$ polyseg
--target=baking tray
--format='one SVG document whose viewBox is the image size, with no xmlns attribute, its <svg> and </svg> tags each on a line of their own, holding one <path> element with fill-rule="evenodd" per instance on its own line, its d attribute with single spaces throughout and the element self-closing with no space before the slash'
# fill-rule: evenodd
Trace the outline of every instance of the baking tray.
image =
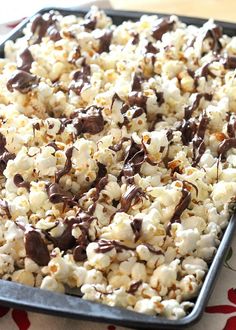
<svg viewBox="0 0 236 330">
<path fill-rule="evenodd" d="M 222 238 L 221 242 L 207 274 L 202 287 L 198 296 L 195 300 L 195 306 L 189 314 L 180 320 L 169 320 L 162 317 L 150 316 L 130 311 L 123 308 L 111 307 L 98 303 L 90 302 L 74 296 L 63 294 L 54 293 L 37 288 L 30 287 L 16 283 L 0 280 L 0 304 L 11 307 L 60 316 L 99 322 L 111 323 L 137 329 L 183 329 L 197 322 L 202 315 L 214 286 L 221 267 L 222 266 L 236 227 L 236 213 L 231 218 Z M 125 20 L 138 20 L 144 13 L 138 12 L 105 10 L 108 15 L 113 19 L 114 24 L 118 25 Z M 15 40 L 22 35 L 22 30 L 31 18 L 27 18 L 8 34 L 0 43 L 0 57 L 4 57 L 4 44 L 6 40 Z M 79 16 L 84 16 L 88 9 L 69 8 L 69 9 L 51 7 L 45 8 L 32 15 L 32 17 L 38 13 L 42 14 L 51 10 L 57 10 L 63 15 L 73 14 Z M 236 35 L 236 24 L 227 22 L 215 21 L 223 27 L 223 32 L 231 36 Z M 179 16 L 181 20 L 187 24 L 193 24 L 200 27 L 206 21 L 205 19 Z M 157 13 L 160 17 L 168 15 Z M 154 14 L 145 12 L 145 14 Z"/>
</svg>

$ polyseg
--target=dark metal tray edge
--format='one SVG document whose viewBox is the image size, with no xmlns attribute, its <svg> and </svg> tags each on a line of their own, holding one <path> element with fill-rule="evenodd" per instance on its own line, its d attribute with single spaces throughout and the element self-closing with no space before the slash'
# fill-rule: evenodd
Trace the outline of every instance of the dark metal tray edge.
<svg viewBox="0 0 236 330">
<path fill-rule="evenodd" d="M 132 328 L 147 329 L 183 329 L 195 323 L 201 318 L 211 293 L 213 290 L 219 271 L 222 266 L 236 227 L 236 214 L 231 217 L 215 256 L 211 264 L 193 309 L 189 315 L 179 320 L 170 320 L 160 317 L 154 317 L 129 311 L 123 308 L 111 307 L 105 305 L 84 300 L 79 298 L 29 287 L 16 283 L 0 280 L 0 304 L 11 307 L 42 313 L 85 320 L 112 323 Z M 64 15 L 72 14 L 79 15 L 84 15 L 88 9 L 82 9 L 72 8 L 68 9 L 56 7 L 48 7 L 41 10 L 23 21 L 6 36 L 0 43 L 0 56 L 4 57 L 4 43 L 8 40 L 14 40 L 22 35 L 22 30 L 33 16 L 38 13 L 42 14 L 50 10 L 56 10 L 60 12 Z M 137 20 L 141 15 L 145 14 L 150 15 L 167 16 L 167 14 L 144 12 L 105 10 L 108 15 L 112 17 L 115 24 L 119 24 L 124 20 Z M 236 24 L 228 22 L 219 21 L 215 21 L 222 26 L 225 33 L 231 36 L 236 35 Z M 177 15 L 181 20 L 187 24 L 202 25 L 207 19 L 183 16 Z"/>
</svg>

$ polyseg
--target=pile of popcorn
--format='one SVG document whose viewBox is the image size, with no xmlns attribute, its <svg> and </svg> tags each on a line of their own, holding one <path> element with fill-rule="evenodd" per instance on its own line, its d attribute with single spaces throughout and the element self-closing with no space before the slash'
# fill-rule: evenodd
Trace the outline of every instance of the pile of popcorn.
<svg viewBox="0 0 236 330">
<path fill-rule="evenodd" d="M 63 293 L 69 288 L 78 288 L 83 298 L 113 306 L 124 307 L 137 312 L 177 319 L 185 316 L 193 306 L 193 298 L 197 296 L 229 220 L 236 193 L 236 77 L 236 37 L 223 36 L 222 29 L 210 20 L 201 27 L 187 26 L 174 16 L 164 18 L 143 15 L 138 22 L 127 21 L 118 26 L 102 11 L 93 6 L 84 18 L 71 15 L 64 17 L 55 12 L 35 16 L 25 29 L 23 37 L 5 44 L 5 58 L 0 59 L 0 216 L 0 278 Z"/>
</svg>

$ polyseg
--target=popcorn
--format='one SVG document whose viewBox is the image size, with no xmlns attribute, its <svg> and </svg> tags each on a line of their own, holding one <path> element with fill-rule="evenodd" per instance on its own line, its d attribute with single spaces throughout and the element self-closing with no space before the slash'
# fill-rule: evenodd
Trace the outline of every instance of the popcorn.
<svg viewBox="0 0 236 330">
<path fill-rule="evenodd" d="M 145 15 L 135 22 L 124 22 L 117 27 L 102 10 L 93 7 L 85 18 L 70 15 L 64 17 L 55 12 L 59 35 L 52 35 L 50 25 L 40 37 L 38 26 L 33 33 L 29 22 L 22 37 L 15 42 L 7 41 L 5 47 L 5 59 L 0 59 L 0 174 L 1 178 L 0 217 L 0 277 L 47 290 L 64 293 L 67 286 L 81 292 L 82 298 L 155 316 L 159 315 L 174 320 L 184 317 L 193 304 L 190 300 L 197 297 L 228 221 L 235 202 L 236 188 L 236 166 L 235 119 L 236 97 L 235 61 L 230 57 L 236 55 L 236 38 L 223 36 L 211 19 L 203 27 L 187 26 L 175 16 L 170 17 L 171 25 L 154 15 Z M 214 33 L 219 33 L 215 44 Z"/>
</svg>

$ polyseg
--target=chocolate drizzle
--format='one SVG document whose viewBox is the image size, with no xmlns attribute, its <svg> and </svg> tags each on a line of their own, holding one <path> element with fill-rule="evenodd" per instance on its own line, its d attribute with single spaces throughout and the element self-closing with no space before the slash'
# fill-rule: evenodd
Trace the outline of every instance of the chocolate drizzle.
<svg viewBox="0 0 236 330">
<path fill-rule="evenodd" d="M 50 185 L 46 187 L 46 189 L 49 199 L 50 202 L 54 204 L 63 203 L 65 203 L 72 200 L 73 198 L 72 194 L 69 192 L 65 191 L 60 187 L 58 183 L 51 183 Z"/>
<path fill-rule="evenodd" d="M 200 116 L 199 124 L 198 126 L 196 135 L 193 140 L 193 159 L 194 161 L 192 165 L 194 167 L 198 164 L 202 156 L 205 152 L 206 148 L 204 140 L 204 138 L 208 123 L 209 123 L 209 119 L 204 111 L 203 115 Z"/>
<path fill-rule="evenodd" d="M 205 40 L 206 38 L 210 38 L 212 39 L 212 43 L 211 48 L 213 52 L 218 53 L 221 51 L 222 47 L 220 40 L 219 40 L 222 36 L 222 27 L 219 26 L 213 23 L 212 25 L 211 23 L 211 27 L 210 27 L 204 31 L 202 39 Z"/>
<path fill-rule="evenodd" d="M 130 285 L 129 290 L 128 288 L 127 293 L 134 295 L 135 293 L 138 289 L 142 283 L 142 280 L 140 280 Z"/>
<path fill-rule="evenodd" d="M 29 230 L 29 231 L 25 233 L 25 244 L 26 256 L 31 259 L 40 266 L 45 266 L 49 263 L 50 259 L 50 257 L 48 249 L 43 239 L 38 231 L 34 230 Z"/>
<path fill-rule="evenodd" d="M 163 35 L 167 32 L 172 31 L 174 27 L 175 23 L 176 22 L 170 19 L 172 18 L 168 17 L 163 17 L 159 22 L 154 28 L 152 32 L 152 36 L 157 40 L 161 40 Z"/>
<path fill-rule="evenodd" d="M 142 225 L 142 221 L 144 220 L 140 219 L 134 219 L 130 224 L 133 231 L 135 237 L 134 242 L 136 243 L 140 237 L 141 235 Z"/>
<path fill-rule="evenodd" d="M 32 35 L 34 38 L 34 43 L 36 44 L 41 42 L 43 37 L 45 37 L 47 34 L 51 40 L 56 41 L 60 40 L 61 38 L 57 25 L 57 19 L 55 13 L 56 12 L 51 11 L 47 14 L 42 16 L 41 14 L 37 14 L 33 19 L 31 22 L 31 29 Z"/>
<path fill-rule="evenodd" d="M 69 173 L 72 167 L 72 160 L 71 160 L 73 152 L 74 147 L 72 146 L 67 149 L 65 153 L 66 159 L 65 165 L 63 169 L 56 171 L 55 176 L 55 182 L 58 184 L 62 176 Z"/>
<path fill-rule="evenodd" d="M 19 188 L 24 188 L 29 191 L 30 191 L 30 183 L 26 181 L 25 182 L 22 176 L 23 175 L 17 174 L 15 174 L 13 180 L 14 184 Z"/>
<path fill-rule="evenodd" d="M 90 85 L 90 79 L 91 73 L 90 66 L 88 65 L 84 62 L 80 70 L 75 72 L 73 76 L 73 79 L 70 85 L 69 84 L 69 89 L 73 91 L 75 94 L 80 95 L 81 91 L 84 87 L 89 87 Z"/>
<path fill-rule="evenodd" d="M 5 136 L 1 133 L 0 134 L 0 175 L 3 175 L 3 173 L 7 166 L 7 164 L 9 160 L 13 160 L 15 158 L 15 154 L 13 153 L 8 152 L 6 148 L 6 140 Z"/>
<path fill-rule="evenodd" d="M 28 72 L 30 71 L 32 63 L 34 62 L 34 59 L 29 49 L 27 48 L 25 48 L 19 55 L 19 59 L 17 67 L 17 69 Z"/>
<path fill-rule="evenodd" d="M 120 202 L 121 204 L 121 210 L 120 208 L 119 212 L 128 212 L 129 208 L 130 210 L 131 205 L 133 205 L 139 202 L 142 196 L 143 198 L 144 194 L 144 193 L 141 188 L 134 185 L 129 185 L 127 188 L 126 192 L 122 195 Z"/>
<path fill-rule="evenodd" d="M 184 118 L 186 121 L 190 119 L 193 113 L 199 106 L 200 102 L 202 98 L 205 98 L 205 100 L 210 101 L 212 100 L 212 94 L 204 93 L 197 93 L 199 94 L 195 94 L 195 98 L 191 106 L 186 106 L 184 110 L 185 111 L 184 116 Z"/>
<path fill-rule="evenodd" d="M 38 77 L 29 73 L 25 71 L 19 70 L 15 70 L 17 71 L 14 71 L 10 79 L 8 80 L 7 84 L 7 88 L 10 92 L 14 92 L 12 91 L 16 90 L 23 94 L 26 94 L 34 88 L 38 86 L 39 81 Z"/>
<path fill-rule="evenodd" d="M 117 253 L 119 253 L 123 251 L 124 250 L 130 250 L 134 251 L 136 249 L 131 247 L 130 247 L 119 242 L 120 241 L 112 240 L 108 240 L 102 239 L 98 241 L 97 240 L 98 246 L 98 247 L 95 251 L 95 252 L 100 253 L 106 253 L 110 251 L 114 248 L 115 248 Z"/>
<path fill-rule="evenodd" d="M 170 232 L 172 224 L 178 222 L 180 223 L 180 219 L 182 214 L 188 207 L 191 201 L 191 194 L 185 187 L 184 183 L 183 182 L 182 195 L 182 196 L 179 202 L 176 207 L 173 215 L 168 225 L 167 226 L 166 231 L 167 235 L 170 235 Z"/>
<path fill-rule="evenodd" d="M 81 134 L 82 133 L 88 133 L 93 135 L 99 133 L 103 130 L 105 123 L 102 114 L 103 107 L 98 107 L 94 105 L 92 105 L 78 112 L 78 117 L 73 119 L 73 124 L 77 131 L 77 135 Z"/>
<path fill-rule="evenodd" d="M 3 209 L 3 210 L 8 218 L 9 219 L 11 219 L 11 216 L 8 204 L 6 200 L 4 200 L 0 199 L 0 208 Z"/>
<path fill-rule="evenodd" d="M 220 156 L 222 160 L 225 160 L 227 152 L 232 148 L 236 148 L 236 138 L 228 138 L 230 139 L 226 139 L 222 142 L 220 144 L 218 148 L 218 156 Z"/>
<path fill-rule="evenodd" d="M 100 54 L 104 52 L 109 52 L 109 48 L 111 43 L 113 32 L 109 30 L 105 31 L 99 38 L 98 37 L 99 43 L 98 53 Z"/>
</svg>

